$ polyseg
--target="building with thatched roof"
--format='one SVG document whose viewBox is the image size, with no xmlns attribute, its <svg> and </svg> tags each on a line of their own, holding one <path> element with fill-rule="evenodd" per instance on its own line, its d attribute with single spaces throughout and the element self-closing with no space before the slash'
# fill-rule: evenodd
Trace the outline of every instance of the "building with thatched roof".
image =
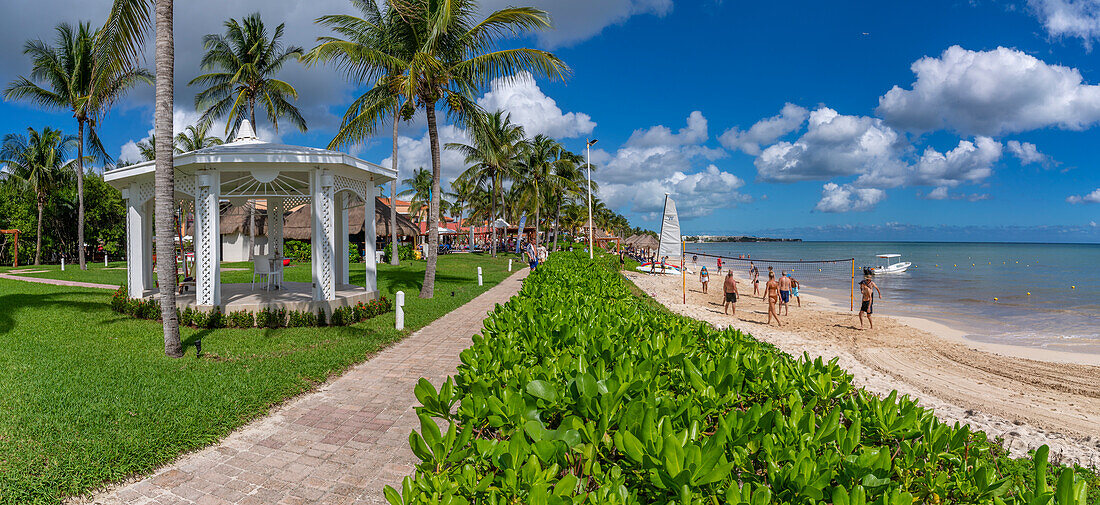
<svg viewBox="0 0 1100 505">
<path fill-rule="evenodd" d="M 302 206 L 287 215 L 284 226 L 284 238 L 307 241 L 311 240 L 311 212 L 309 206 Z M 364 214 L 366 206 L 360 205 L 348 209 L 348 234 L 358 242 L 362 242 L 364 238 Z M 375 223 L 376 237 L 387 237 L 391 236 L 390 227 L 390 209 L 381 199 L 375 198 Z M 403 214 L 397 213 L 397 229 L 399 237 L 413 237 L 419 234 L 419 227 Z"/>
</svg>

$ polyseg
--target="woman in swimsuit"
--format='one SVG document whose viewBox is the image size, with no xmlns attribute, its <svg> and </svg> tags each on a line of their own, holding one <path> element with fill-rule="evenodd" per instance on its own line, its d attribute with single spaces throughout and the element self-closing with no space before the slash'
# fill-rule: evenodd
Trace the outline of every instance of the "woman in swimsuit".
<svg viewBox="0 0 1100 505">
<path fill-rule="evenodd" d="M 709 275 L 706 266 L 701 267 L 700 274 L 700 279 L 702 286 L 702 292 L 706 295 L 709 279 Z"/>
</svg>

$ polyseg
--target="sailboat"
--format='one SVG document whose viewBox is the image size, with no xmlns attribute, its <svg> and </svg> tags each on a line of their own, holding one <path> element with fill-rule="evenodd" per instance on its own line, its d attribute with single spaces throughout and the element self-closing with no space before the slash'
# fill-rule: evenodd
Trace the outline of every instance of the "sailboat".
<svg viewBox="0 0 1100 505">
<path fill-rule="evenodd" d="M 637 270 L 647 273 L 682 275 L 679 265 L 682 254 L 682 240 L 675 202 L 670 197 L 666 192 L 662 224 L 656 262 L 648 262 L 636 267 Z M 661 261 L 665 256 L 669 258 L 665 263 Z M 685 272 L 691 273 L 690 269 Z"/>
</svg>

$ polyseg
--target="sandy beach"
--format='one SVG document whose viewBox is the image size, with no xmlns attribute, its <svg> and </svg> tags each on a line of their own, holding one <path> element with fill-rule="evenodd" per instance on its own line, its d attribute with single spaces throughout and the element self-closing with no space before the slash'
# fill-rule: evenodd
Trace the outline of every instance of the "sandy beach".
<svg viewBox="0 0 1100 505">
<path fill-rule="evenodd" d="M 934 409 L 942 421 L 964 423 L 986 432 L 991 438 L 1001 437 L 1012 454 L 1021 456 L 1045 443 L 1050 446 L 1052 460 L 1100 469 L 1100 354 L 1073 354 L 1026 347 L 979 343 L 965 339 L 963 333 L 938 323 L 918 318 L 875 315 L 875 329 L 860 330 L 857 314 L 812 294 L 812 286 L 803 286 L 800 308 L 792 298 L 789 316 L 782 316 L 782 327 L 767 324 L 767 304 L 758 296 L 752 296 L 752 285 L 740 278 L 736 316 L 722 314 L 722 277 L 712 271 L 708 294 L 703 295 L 697 274 L 687 277 L 687 305 L 683 301 L 681 277 L 627 272 L 626 276 L 645 292 L 674 312 L 722 327 L 733 326 L 796 356 L 808 353 L 811 357 L 838 358 L 839 364 L 853 374 L 858 384 L 875 393 L 886 394 L 893 390 L 919 398 L 921 404 Z M 890 303 L 888 292 L 883 300 L 876 299 L 876 306 Z"/>
</svg>

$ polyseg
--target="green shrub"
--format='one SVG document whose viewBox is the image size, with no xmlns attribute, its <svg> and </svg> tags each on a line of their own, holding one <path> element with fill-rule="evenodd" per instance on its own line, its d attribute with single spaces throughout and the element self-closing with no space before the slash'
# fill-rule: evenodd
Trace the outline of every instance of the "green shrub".
<svg viewBox="0 0 1100 505">
<path fill-rule="evenodd" d="M 355 243 L 349 243 L 349 262 L 354 263 L 361 262 L 363 261 L 363 257 L 358 245 Z"/>
<path fill-rule="evenodd" d="M 284 244 L 284 257 L 290 258 L 299 263 L 309 263 L 311 260 L 311 245 L 306 242 L 298 240 L 286 240 Z"/>
<path fill-rule="evenodd" d="M 399 260 L 412 260 L 414 257 L 414 247 L 410 244 L 399 244 L 398 248 Z M 390 262 L 392 251 L 392 243 L 386 245 L 383 249 L 384 254 L 383 257 L 383 262 Z"/>
<path fill-rule="evenodd" d="M 832 360 L 793 358 L 734 329 L 721 330 L 668 312 L 632 295 L 614 267 L 617 257 L 595 262 L 569 254 L 558 254 L 527 278 L 519 295 L 493 310 L 470 348 L 463 351 L 457 375 L 436 389 L 424 378 L 415 388 L 421 427 L 410 435 L 411 451 L 422 461 L 398 491 L 387 486 L 384 493 L 391 504 L 433 503 L 660 504 L 834 503 L 839 505 L 937 503 L 1054 504 L 1086 503 L 1086 480 L 1066 467 L 1048 476 L 1046 446 L 1035 453 L 1028 479 L 1005 474 L 1010 462 L 1001 448 L 966 426 L 945 424 L 910 398 L 893 394 L 883 398 L 852 386 L 852 377 Z"/>
<path fill-rule="evenodd" d="M 318 308 L 316 313 L 315 322 L 316 326 L 327 326 L 327 320 L 325 311 L 321 308 Z"/>
<path fill-rule="evenodd" d="M 354 308 L 346 306 L 347 307 L 341 307 L 334 309 L 331 316 L 330 323 L 333 326 L 345 326 L 356 322 Z"/>
<path fill-rule="evenodd" d="M 286 309 L 274 309 L 266 308 L 257 313 L 255 318 L 257 327 L 276 328 L 283 326 L 286 321 Z"/>
<path fill-rule="evenodd" d="M 255 320 L 253 314 L 248 311 L 233 311 L 228 316 L 228 326 L 232 328 L 252 328 L 255 324 Z"/>
<path fill-rule="evenodd" d="M 192 307 L 187 307 L 181 310 L 177 309 L 178 314 L 179 326 L 192 326 L 193 322 L 194 316 L 196 312 Z"/>
<path fill-rule="evenodd" d="M 290 311 L 288 315 L 287 324 L 288 327 L 311 327 L 316 325 L 316 319 L 312 312 L 306 311 Z"/>
</svg>

